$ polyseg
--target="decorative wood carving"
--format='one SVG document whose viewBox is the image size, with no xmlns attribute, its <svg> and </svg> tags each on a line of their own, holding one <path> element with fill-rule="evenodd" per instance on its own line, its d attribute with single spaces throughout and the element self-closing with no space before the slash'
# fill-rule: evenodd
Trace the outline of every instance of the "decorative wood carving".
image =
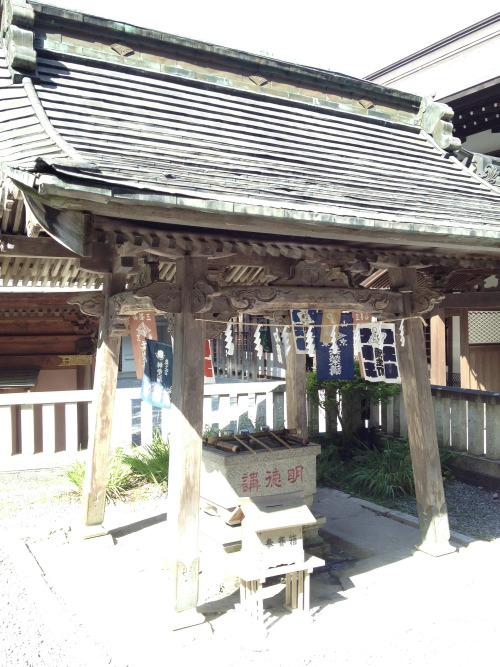
<svg viewBox="0 0 500 667">
<path fill-rule="evenodd" d="M 218 283 L 206 280 L 200 280 L 195 283 L 193 291 L 192 312 L 204 312 L 213 311 L 213 302 L 214 298 L 220 295 L 220 289 Z"/>
<path fill-rule="evenodd" d="M 421 288 L 416 290 L 412 294 L 412 300 L 411 298 L 412 309 L 414 313 L 422 315 L 433 310 L 434 306 L 441 302 L 444 298 L 445 294 L 429 289 Z"/>
<path fill-rule="evenodd" d="M 138 296 L 133 292 L 121 292 L 110 297 L 110 307 L 114 316 L 124 316 L 128 317 L 142 311 L 149 311 L 154 310 L 151 298 L 146 296 Z"/>
<path fill-rule="evenodd" d="M 349 289 L 330 287 L 268 287 L 244 286 L 242 287 L 220 287 L 220 296 L 210 295 L 199 312 L 220 312 L 228 309 L 239 312 L 249 312 L 260 314 L 274 310 L 315 307 L 319 309 L 323 308 L 355 310 L 377 314 L 393 314 L 400 313 L 402 308 L 402 295 L 389 290 Z"/>
<path fill-rule="evenodd" d="M 78 294 L 67 298 L 69 304 L 75 305 L 79 306 L 81 312 L 89 316 L 100 317 L 104 315 L 104 296 L 102 292 L 90 292 L 83 294 Z"/>
<path fill-rule="evenodd" d="M 330 286 L 334 287 L 349 286 L 349 279 L 346 273 L 339 267 L 331 267 L 327 264 L 323 262 L 314 262 L 303 260 L 291 266 L 290 275 L 287 279 L 279 278 L 270 284 L 275 285 L 316 286 L 316 287 L 325 286 Z"/>
<path fill-rule="evenodd" d="M 181 288 L 175 284 L 163 281 L 158 281 L 135 290 L 135 295 L 139 297 L 150 297 L 152 303 L 157 312 L 171 313 L 180 311 L 181 297 Z"/>
</svg>

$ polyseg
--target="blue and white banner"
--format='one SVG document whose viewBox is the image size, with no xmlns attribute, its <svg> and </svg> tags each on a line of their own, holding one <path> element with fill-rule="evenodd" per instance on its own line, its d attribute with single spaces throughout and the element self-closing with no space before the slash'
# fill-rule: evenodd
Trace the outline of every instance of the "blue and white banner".
<svg viewBox="0 0 500 667">
<path fill-rule="evenodd" d="M 286 369 L 286 359 L 285 346 L 283 342 L 281 333 L 277 327 L 270 327 L 270 334 L 272 346 L 273 361 L 273 365 L 275 368 Z"/>
<path fill-rule="evenodd" d="M 339 327 L 333 326 L 330 330 L 331 339 L 329 344 L 321 342 L 321 326 L 316 327 L 316 367 L 318 380 L 349 380 L 354 379 L 354 334 L 352 325 L 353 321 L 352 313 L 342 313 L 340 319 Z M 318 325 L 322 325 L 322 314 L 320 310 L 315 321 Z M 332 323 L 328 320 L 327 324 Z"/>
<path fill-rule="evenodd" d="M 173 361 L 172 346 L 152 340 L 147 340 L 145 364 L 141 392 L 141 399 L 157 407 L 164 408 L 170 408 L 171 404 L 172 380 Z"/>
<path fill-rule="evenodd" d="M 317 310 L 298 309 L 291 311 L 291 319 L 293 327 L 293 335 L 295 343 L 295 349 L 298 354 L 311 354 L 311 342 L 307 337 L 309 332 L 309 338 L 313 332 L 308 330 L 316 323 Z"/>
<path fill-rule="evenodd" d="M 374 382 L 384 381 L 390 383 L 401 383 L 396 351 L 395 330 L 395 324 L 372 323 L 371 325 L 359 325 L 359 344 L 361 356 L 362 373 L 367 381 Z"/>
</svg>

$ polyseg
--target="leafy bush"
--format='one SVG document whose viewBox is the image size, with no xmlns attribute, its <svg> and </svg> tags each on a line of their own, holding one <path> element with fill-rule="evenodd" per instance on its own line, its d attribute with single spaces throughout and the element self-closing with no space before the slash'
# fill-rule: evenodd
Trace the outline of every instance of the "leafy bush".
<svg viewBox="0 0 500 667">
<path fill-rule="evenodd" d="M 350 481 L 354 488 L 362 492 L 366 492 L 376 498 L 391 498 L 397 495 L 414 495 L 414 480 L 409 445 L 404 441 L 387 440 L 385 446 L 382 450 L 374 449 L 368 449 L 354 456 L 356 466 L 349 476 Z"/>
<path fill-rule="evenodd" d="M 338 484 L 342 481 L 339 477 L 344 466 L 340 456 L 339 448 L 333 444 L 323 445 L 317 460 L 316 467 L 316 478 L 318 483 L 330 486 L 334 486 Z"/>
<path fill-rule="evenodd" d="M 162 484 L 167 482 L 168 478 L 169 452 L 169 444 L 162 439 L 160 432 L 156 431 L 150 444 L 137 447 L 130 451 L 125 451 L 121 449 L 117 449 L 112 452 L 109 464 L 109 475 L 106 492 L 107 498 L 114 500 L 122 498 L 124 492 L 146 483 Z M 83 489 L 86 463 L 79 460 L 65 470 L 65 474 L 81 495 Z"/>
<path fill-rule="evenodd" d="M 168 482 L 169 452 L 169 446 L 168 441 L 163 440 L 160 432 L 156 430 L 153 436 L 153 441 L 149 444 L 142 445 L 123 455 L 123 462 L 130 468 L 138 483 L 146 481 L 156 484 L 162 484 Z"/>
<path fill-rule="evenodd" d="M 376 500 L 393 498 L 405 495 L 414 496 L 414 480 L 409 445 L 406 440 L 397 440 L 382 436 L 376 448 L 356 447 L 353 459 L 343 461 L 340 446 L 332 444 L 323 446 L 317 461 L 317 483 L 334 487 L 349 493 L 361 495 Z M 451 477 L 451 470 L 450 465 L 454 457 L 452 453 L 446 450 L 439 450 L 443 477 Z"/>
<path fill-rule="evenodd" d="M 124 492 L 133 487 L 135 483 L 131 468 L 124 462 L 123 450 L 116 449 L 112 453 L 109 464 L 109 475 L 106 492 L 107 498 L 115 500 L 121 498 Z M 86 465 L 84 461 L 78 460 L 65 470 L 66 475 L 76 488 L 80 495 L 83 491 L 83 486 L 84 482 Z"/>
<path fill-rule="evenodd" d="M 374 383 L 368 382 L 361 377 L 359 363 L 355 360 L 355 377 L 351 380 L 335 380 L 319 381 L 315 371 L 307 372 L 306 389 L 308 399 L 311 403 L 324 409 L 326 422 L 326 433 L 329 438 L 334 437 L 337 429 L 337 421 L 342 426 L 342 445 L 343 455 L 348 456 L 357 439 L 355 433 L 362 421 L 363 410 L 373 402 L 388 403 L 393 396 L 399 393 L 400 388 L 397 384 L 381 382 Z M 318 394 L 323 391 L 323 398 Z"/>
</svg>

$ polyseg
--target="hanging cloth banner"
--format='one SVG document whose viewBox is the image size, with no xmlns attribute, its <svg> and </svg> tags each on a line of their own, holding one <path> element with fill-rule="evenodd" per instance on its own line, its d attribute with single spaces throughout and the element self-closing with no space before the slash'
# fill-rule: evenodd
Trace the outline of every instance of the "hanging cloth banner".
<svg viewBox="0 0 500 667">
<path fill-rule="evenodd" d="M 205 383 L 215 383 L 215 380 L 213 366 L 211 351 L 211 347 L 210 340 L 206 338 L 204 345 L 204 379 Z"/>
<path fill-rule="evenodd" d="M 233 332 L 232 323 L 228 323 L 225 332 L 225 348 L 227 356 L 234 356 L 234 347 Z"/>
<path fill-rule="evenodd" d="M 320 342 L 328 346 L 331 342 L 332 336 L 332 329 L 334 326 L 338 327 L 340 323 L 341 316 L 342 310 L 323 310 L 322 313 L 322 320 L 321 322 L 323 326 L 320 330 Z M 332 325 L 331 327 L 325 325 Z"/>
<path fill-rule="evenodd" d="M 286 369 L 286 360 L 285 347 L 279 329 L 276 327 L 270 327 L 270 334 L 272 346 L 273 361 L 273 365 L 275 368 Z"/>
<path fill-rule="evenodd" d="M 316 322 L 316 316 L 318 311 L 314 310 L 300 309 L 300 310 L 291 310 L 291 319 L 293 327 L 293 333 L 295 344 L 295 349 L 298 354 L 308 354 L 307 340 L 306 340 L 309 327 L 314 325 Z"/>
<path fill-rule="evenodd" d="M 157 407 L 164 408 L 171 408 L 172 378 L 173 356 L 171 346 L 157 341 L 146 340 L 146 357 L 141 392 L 141 399 Z"/>
<path fill-rule="evenodd" d="M 272 353 L 272 346 L 271 335 L 269 326 L 264 326 L 260 328 L 260 340 L 262 347 L 263 353 Z M 257 318 L 257 321 L 259 324 L 266 325 L 268 324 L 268 320 L 263 318 Z"/>
<path fill-rule="evenodd" d="M 395 331 L 395 324 L 372 323 L 371 325 L 359 325 L 359 342 L 360 346 L 362 370 L 365 380 L 372 382 L 376 382 L 383 381 L 389 383 L 401 383 L 399 372 L 396 350 Z"/>
<path fill-rule="evenodd" d="M 353 322 L 354 326 L 361 324 L 368 323 L 372 321 L 372 317 L 371 313 L 359 312 L 360 311 L 355 311 L 351 314 L 353 315 Z"/>
<path fill-rule="evenodd" d="M 157 333 L 155 315 L 154 311 L 143 311 L 129 317 L 129 324 L 136 374 L 137 379 L 142 379 L 143 375 L 146 355 L 146 340 L 157 340 Z"/>
<path fill-rule="evenodd" d="M 290 335 L 290 328 L 287 324 L 283 329 L 281 333 L 281 339 L 285 356 L 285 360 L 291 350 Z"/>
<path fill-rule="evenodd" d="M 254 336 L 254 347 L 258 360 L 262 359 L 264 350 L 262 345 L 261 338 L 260 334 L 261 326 L 262 325 L 258 324 L 255 331 Z"/>
<path fill-rule="evenodd" d="M 332 344 L 331 337 L 328 344 L 320 343 L 320 327 L 318 326 L 316 330 L 316 367 L 318 380 L 349 380 L 354 379 L 355 374 L 354 367 L 354 333 L 352 323 L 353 322 L 352 313 L 342 313 L 340 319 L 340 325 L 334 329 L 335 344 Z M 317 320 L 317 324 L 321 326 L 323 319 L 322 313 L 318 312 Z M 330 336 L 333 330 L 329 326 Z"/>
</svg>

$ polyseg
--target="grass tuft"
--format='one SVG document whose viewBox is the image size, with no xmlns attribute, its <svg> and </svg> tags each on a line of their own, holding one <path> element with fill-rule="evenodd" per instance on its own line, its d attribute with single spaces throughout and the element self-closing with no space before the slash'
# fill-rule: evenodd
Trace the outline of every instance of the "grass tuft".
<svg viewBox="0 0 500 667">
<path fill-rule="evenodd" d="M 114 500 L 121 499 L 124 493 L 135 485 L 135 480 L 130 467 L 123 460 L 124 455 L 122 449 L 117 449 L 112 452 L 109 464 L 109 474 L 106 492 L 107 498 Z M 75 487 L 80 494 L 83 492 L 86 465 L 84 461 L 77 461 L 65 470 L 65 474 Z"/>
<path fill-rule="evenodd" d="M 155 431 L 152 442 L 149 444 L 142 445 L 123 455 L 123 462 L 129 466 L 132 472 L 140 483 L 145 481 L 160 485 L 167 483 L 168 479 L 169 455 L 169 445 L 168 441 L 163 440 L 159 431 Z"/>
<path fill-rule="evenodd" d="M 160 433 L 155 431 L 152 442 L 129 450 L 117 449 L 112 452 L 109 464 L 109 474 L 106 493 L 107 499 L 113 500 L 122 499 L 125 492 L 135 487 L 150 483 L 158 485 L 166 484 L 168 480 L 169 452 L 168 442 L 163 440 Z M 73 484 L 79 493 L 83 492 L 85 473 L 85 462 L 77 461 L 64 471 L 66 476 Z"/>
</svg>

